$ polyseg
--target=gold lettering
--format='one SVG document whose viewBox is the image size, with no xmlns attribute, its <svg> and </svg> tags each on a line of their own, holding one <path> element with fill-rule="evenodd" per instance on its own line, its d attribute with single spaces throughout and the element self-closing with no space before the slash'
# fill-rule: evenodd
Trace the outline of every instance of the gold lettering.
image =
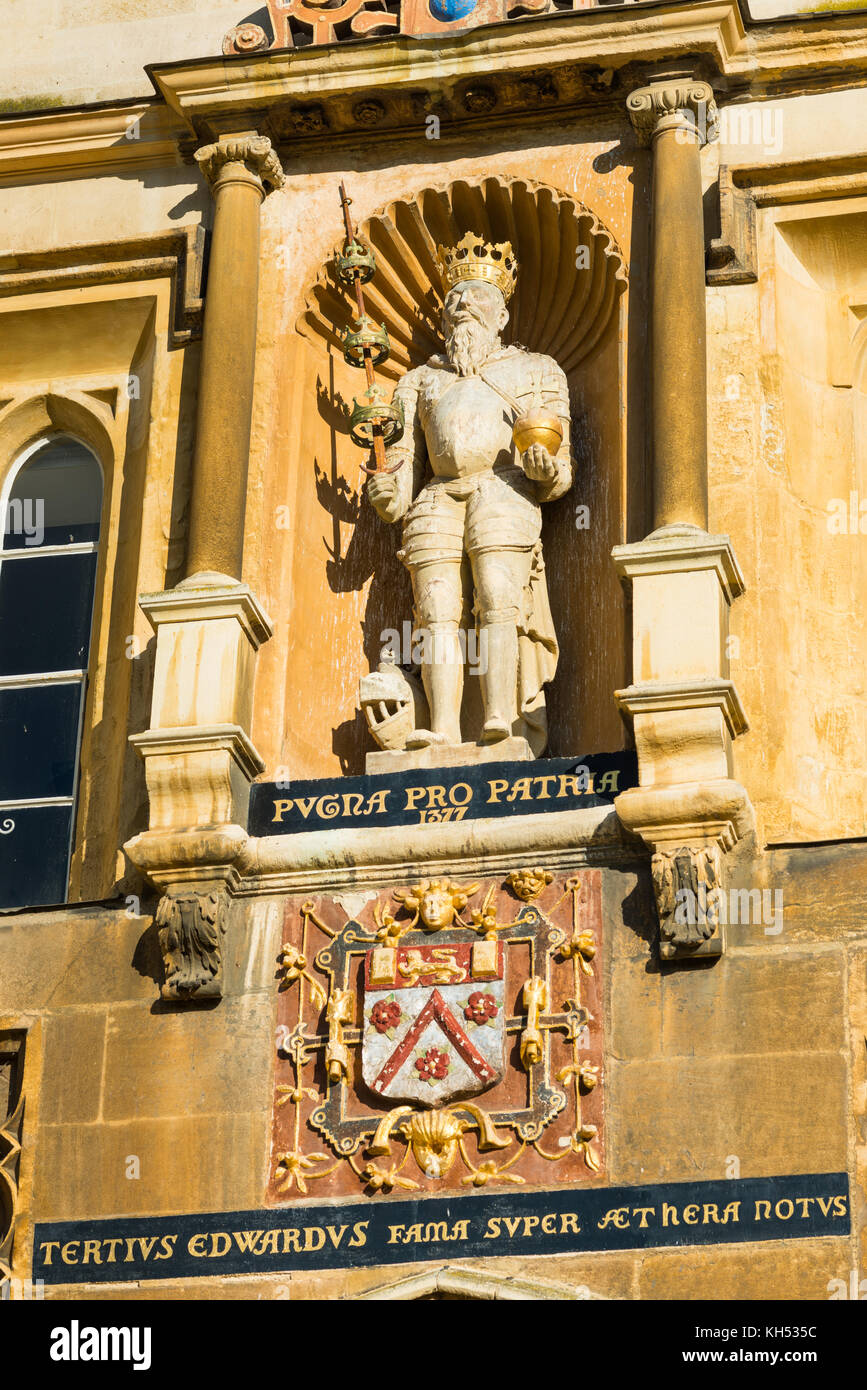
<svg viewBox="0 0 867 1390">
<path fill-rule="evenodd" d="M 343 807 L 343 814 L 346 816 L 354 816 L 360 813 L 364 800 L 362 795 L 358 793 L 345 793 L 342 795 Z"/>
<path fill-rule="evenodd" d="M 306 1251 L 318 1251 L 324 1246 L 326 1239 L 326 1234 L 323 1228 L 316 1226 L 303 1228 L 305 1237 L 303 1249 Z"/>
<path fill-rule="evenodd" d="M 278 1248 L 278 1243 L 280 1234 L 279 1230 L 275 1229 L 268 1232 L 264 1235 L 262 1243 L 259 1249 L 256 1253 L 260 1255 L 269 1254 L 275 1255 L 279 1253 Z"/>
<path fill-rule="evenodd" d="M 65 1264 L 76 1264 L 78 1261 L 78 1247 L 81 1242 L 75 1241 L 65 1243 L 61 1251 L 61 1255 L 62 1259 Z M 66 1253 L 71 1251 L 75 1246 L 75 1255 Z"/>
<path fill-rule="evenodd" d="M 845 1217 L 847 1214 L 847 1200 L 845 1195 L 835 1195 L 833 1199 L 834 1207 L 834 1216 Z"/>
<path fill-rule="evenodd" d="M 615 793 L 618 793 L 619 770 L 610 770 L 602 775 L 596 790 L 600 795 L 607 791 Z"/>
<path fill-rule="evenodd" d="M 421 1243 L 422 1239 L 422 1225 L 418 1223 L 406 1228 L 406 1233 L 403 1237 L 403 1243 Z"/>
<path fill-rule="evenodd" d="M 202 1233 L 198 1233 L 189 1238 L 187 1249 L 189 1254 L 195 1257 L 204 1257 L 207 1253 L 203 1248 L 199 1248 L 199 1243 L 205 1241 L 207 1237 Z"/>
<path fill-rule="evenodd" d="M 274 815 L 272 819 L 272 823 L 278 822 L 282 822 L 283 816 L 286 812 L 292 808 L 294 802 L 291 800 L 276 800 L 274 803 Z"/>
<path fill-rule="evenodd" d="M 255 1246 L 258 1240 L 263 1234 L 263 1230 L 232 1232 L 237 1248 L 243 1253 L 245 1252 L 256 1253 Z"/>
<path fill-rule="evenodd" d="M 539 1225 L 539 1218 L 535 1216 L 531 1215 L 524 1218 L 524 1236 L 528 1238 L 534 1228 Z"/>
<path fill-rule="evenodd" d="M 648 1208 L 637 1208 L 633 1209 L 633 1215 L 640 1215 L 641 1219 L 639 1223 L 639 1228 L 646 1228 L 648 1224 L 647 1219 L 647 1214 L 654 1214 L 655 1208 L 652 1207 Z"/>
<path fill-rule="evenodd" d="M 598 1229 L 605 1229 L 610 1223 L 619 1229 L 627 1228 L 629 1224 L 629 1210 L 626 1206 L 621 1208 L 610 1209 L 602 1220 L 597 1223 Z"/>
<path fill-rule="evenodd" d="M 48 1251 L 44 1259 L 44 1263 L 49 1266 L 52 1264 L 53 1253 L 53 1247 L 60 1247 L 60 1241 L 46 1241 L 40 1243 L 40 1250 Z"/>
<path fill-rule="evenodd" d="M 576 1234 L 580 1233 L 580 1227 L 576 1213 L 569 1212 L 565 1213 L 561 1213 L 561 1221 L 560 1234 L 568 1232 Z"/>
<path fill-rule="evenodd" d="M 541 1221 L 541 1228 L 544 1234 L 556 1234 L 556 1228 L 555 1224 L 549 1225 L 548 1222 L 554 1223 L 556 1220 L 556 1216 L 553 1212 L 545 1215 Z"/>
<path fill-rule="evenodd" d="M 702 1224 L 709 1224 L 711 1220 L 715 1223 L 719 1224 L 720 1219 L 718 1213 L 718 1209 L 716 1204 L 704 1204 L 703 1209 L 703 1213 Z"/>
<path fill-rule="evenodd" d="M 663 1202 L 662 1216 L 663 1226 L 667 1226 L 671 1224 L 675 1226 L 679 1225 L 679 1220 L 676 1207 L 674 1205 Z"/>
<path fill-rule="evenodd" d="M 520 799 L 525 800 L 532 799 L 531 782 L 531 778 L 519 778 L 514 782 L 506 800 L 513 803 L 520 794 Z"/>
<path fill-rule="evenodd" d="M 324 796 L 318 799 L 316 808 L 317 814 L 320 818 L 330 819 L 336 817 L 340 811 L 340 804 L 338 798 L 334 796 Z"/>
<path fill-rule="evenodd" d="M 499 802 L 500 794 L 508 789 L 509 784 L 507 780 L 496 779 L 487 781 L 490 789 L 490 794 L 488 798 L 488 803 Z"/>
<path fill-rule="evenodd" d="M 364 809 L 364 815 L 372 815 L 375 808 L 378 814 L 385 814 L 387 809 L 386 803 L 389 792 L 388 790 L 379 790 L 371 795 Z"/>
<path fill-rule="evenodd" d="M 768 1219 L 770 1218 L 770 1201 L 755 1200 L 755 1220 Z M 764 1213 L 760 1213 L 760 1208 L 764 1207 L 765 1209 Z"/>
<path fill-rule="evenodd" d="M 541 789 L 537 795 L 542 798 L 549 798 L 551 795 L 549 788 L 549 783 L 556 783 L 558 777 L 549 775 L 542 777 L 534 777 L 532 780 L 534 784 L 541 784 Z"/>
<path fill-rule="evenodd" d="M 160 1242 L 162 1249 L 155 1254 L 155 1259 L 162 1259 L 171 1258 L 174 1254 L 174 1246 L 178 1239 L 178 1234 L 173 1234 L 160 1237 Z"/>
<path fill-rule="evenodd" d="M 211 1240 L 211 1245 L 210 1258 L 222 1257 L 231 1249 L 231 1239 L 228 1233 L 222 1232 L 212 1233 Z M 218 1239 L 226 1243 L 219 1249 L 217 1245 Z"/>
<path fill-rule="evenodd" d="M 498 1239 L 500 1236 L 500 1219 L 496 1218 L 489 1218 L 484 1236 L 487 1239 Z"/>
<path fill-rule="evenodd" d="M 440 785 L 436 785 L 428 787 L 428 810 L 436 807 L 445 808 L 445 796 L 446 790 L 444 786 Z"/>
<path fill-rule="evenodd" d="M 367 1241 L 366 1229 L 369 1224 L 368 1220 L 358 1222 L 354 1223 L 352 1236 L 348 1244 L 352 1247 L 357 1247 L 364 1246 Z"/>
<path fill-rule="evenodd" d="M 794 1205 L 792 1201 L 788 1199 L 779 1199 L 775 1205 L 775 1213 L 780 1220 L 789 1220 L 794 1213 Z M 780 1208 L 786 1207 L 789 1209 L 784 1213 Z"/>
<path fill-rule="evenodd" d="M 412 810 L 417 809 L 417 804 L 424 796 L 427 789 L 422 786 L 418 787 L 410 787 L 406 788 L 406 803 L 404 809 L 408 809 Z"/>
<path fill-rule="evenodd" d="M 299 1247 L 300 1231 L 294 1228 L 283 1228 L 283 1254 L 288 1253 L 290 1250 L 296 1253 L 300 1253 Z"/>
<path fill-rule="evenodd" d="M 295 803 L 301 811 L 304 818 L 307 819 L 316 802 L 316 797 L 308 798 L 297 798 Z"/>
<path fill-rule="evenodd" d="M 406 1228 L 401 1224 L 389 1226 L 389 1233 L 388 1244 L 399 1243 L 403 1238 L 403 1233 Z"/>
<path fill-rule="evenodd" d="M 683 1219 L 686 1224 L 697 1224 L 699 1219 L 699 1208 L 697 1204 L 689 1204 L 683 1208 Z"/>
<path fill-rule="evenodd" d="M 801 1207 L 801 1214 L 802 1218 L 807 1218 L 809 1214 L 809 1204 L 813 1199 L 809 1197 L 805 1198 L 800 1198 L 795 1200 Z"/>
<path fill-rule="evenodd" d="M 469 1220 L 464 1219 L 456 1222 L 454 1224 L 450 1238 L 452 1240 L 465 1240 L 468 1238 Z"/>
<path fill-rule="evenodd" d="M 514 1237 L 520 1224 L 521 1218 L 517 1217 L 513 1218 L 509 1217 L 504 1217 L 503 1221 L 506 1227 L 509 1237 Z"/>
<path fill-rule="evenodd" d="M 334 1248 L 339 1248 L 340 1243 L 344 1234 L 348 1228 L 345 1224 L 338 1229 L 332 1226 L 326 1228 L 330 1239 Z"/>
<path fill-rule="evenodd" d="M 725 1207 L 722 1218 L 722 1224 L 727 1224 L 730 1212 L 733 1223 L 739 1221 L 739 1213 L 740 1201 L 734 1201 Z"/>
<path fill-rule="evenodd" d="M 133 1251 L 135 1243 L 135 1238 L 130 1238 L 125 1238 L 126 1250 L 126 1254 L 124 1258 L 124 1262 L 132 1262 L 134 1258 Z"/>
<path fill-rule="evenodd" d="M 473 793 L 471 786 L 464 782 L 458 782 L 450 790 L 449 795 L 449 799 L 452 805 L 457 806 L 467 806 L 472 799 Z M 457 793 L 459 789 L 463 789 L 467 792 L 465 797 L 462 801 L 457 798 Z"/>
<path fill-rule="evenodd" d="M 106 1263 L 115 1263 L 115 1253 L 116 1247 L 122 1243 L 122 1238 L 111 1238 L 102 1242 L 109 1247 L 109 1251 L 105 1259 Z M 176 1236 L 168 1238 L 176 1241 Z"/>
<path fill-rule="evenodd" d="M 448 1226 L 446 1222 L 441 1222 L 437 1223 L 428 1223 L 425 1228 L 424 1239 L 424 1243 L 443 1242 L 449 1240 L 448 1231 Z"/>
<path fill-rule="evenodd" d="M 82 1263 L 89 1263 L 92 1254 L 94 1264 L 101 1264 L 100 1243 L 98 1240 L 84 1240 L 83 1247 Z"/>
<path fill-rule="evenodd" d="M 146 1262 L 149 1257 L 152 1250 L 157 1241 L 157 1236 L 145 1238 L 141 1237 L 137 1238 L 141 1251 L 143 1260 Z"/>
</svg>

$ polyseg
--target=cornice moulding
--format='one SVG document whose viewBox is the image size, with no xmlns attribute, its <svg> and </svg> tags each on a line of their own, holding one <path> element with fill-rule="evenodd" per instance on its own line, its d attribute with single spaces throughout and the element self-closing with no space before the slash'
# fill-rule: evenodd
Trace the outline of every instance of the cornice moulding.
<svg viewBox="0 0 867 1390">
<path fill-rule="evenodd" d="M 172 109 L 202 135 L 211 121 L 225 124 L 235 113 L 265 113 L 288 100 L 325 102 L 332 97 L 443 86 L 471 78 L 537 72 L 542 59 L 550 73 L 579 64 L 618 68 L 630 63 L 663 62 L 689 54 L 690 62 L 704 59 L 722 73 L 731 70 L 747 39 L 741 12 L 734 0 L 706 0 L 702 3 L 613 11 L 603 7 L 485 26 L 450 36 L 447 46 L 440 38 L 415 39 L 403 36 L 288 50 L 271 50 L 238 58 L 221 56 L 185 63 L 151 65 L 147 70 L 156 88 Z"/>
<path fill-rule="evenodd" d="M 159 101 L 147 99 L 140 102 L 26 114 L 0 120 L 0 184 L 37 182 L 53 178 L 83 177 L 142 166 L 178 165 L 185 162 L 179 147 L 188 140 L 187 126 Z"/>
<path fill-rule="evenodd" d="M 697 678 L 667 683 L 655 682 L 638 683 L 615 692 L 614 697 L 619 707 L 631 716 L 707 708 L 719 708 L 733 738 L 748 731 L 749 725 L 734 683 L 725 678 Z"/>
<path fill-rule="evenodd" d="M 273 623 L 247 584 L 228 582 L 223 586 L 203 584 L 199 587 L 189 580 L 172 590 L 139 595 L 139 604 L 155 632 L 161 623 L 179 623 L 235 617 L 255 650 L 273 635 Z"/>
</svg>

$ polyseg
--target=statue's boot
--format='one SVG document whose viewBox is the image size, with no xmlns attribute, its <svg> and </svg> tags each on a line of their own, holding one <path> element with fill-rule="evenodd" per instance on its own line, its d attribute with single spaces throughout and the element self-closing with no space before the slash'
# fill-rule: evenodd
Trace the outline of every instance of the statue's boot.
<svg viewBox="0 0 867 1390">
<path fill-rule="evenodd" d="M 433 744 L 446 744 L 451 741 L 444 735 L 430 730 L 418 728 L 412 731 L 406 738 L 406 749 L 417 749 L 429 746 Z"/>
<path fill-rule="evenodd" d="M 516 698 L 518 647 L 517 626 L 512 622 L 496 622 L 482 627 L 486 668 L 481 674 L 485 714 L 485 721 L 481 736 L 482 743 L 494 743 L 509 737 L 512 731 Z"/>
<path fill-rule="evenodd" d="M 432 660 L 422 666 L 422 679 L 429 706 L 431 729 L 416 729 L 406 738 L 407 749 L 424 747 L 434 743 L 456 745 L 461 744 L 460 713 L 463 688 L 463 662 L 457 624 L 442 625 L 434 623 L 430 628 L 432 640 Z"/>
</svg>

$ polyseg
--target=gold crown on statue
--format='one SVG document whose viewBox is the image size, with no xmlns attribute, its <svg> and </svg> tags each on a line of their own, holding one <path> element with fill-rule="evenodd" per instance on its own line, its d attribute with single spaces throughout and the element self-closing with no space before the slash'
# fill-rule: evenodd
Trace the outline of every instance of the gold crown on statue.
<svg viewBox="0 0 867 1390">
<path fill-rule="evenodd" d="M 436 251 L 447 290 L 462 281 L 477 280 L 490 283 L 500 289 L 506 301 L 511 297 L 517 281 L 518 265 L 510 242 L 496 244 L 486 242 L 473 232 L 467 232 L 457 245 L 450 248 L 439 246 Z"/>
</svg>

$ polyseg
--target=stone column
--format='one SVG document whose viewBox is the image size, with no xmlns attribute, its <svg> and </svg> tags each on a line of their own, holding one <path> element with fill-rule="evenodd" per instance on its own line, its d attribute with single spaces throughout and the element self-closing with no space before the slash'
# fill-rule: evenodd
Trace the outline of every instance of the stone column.
<svg viewBox="0 0 867 1390">
<path fill-rule="evenodd" d="M 265 767 L 250 737 L 256 653 L 273 632 L 269 618 L 241 576 L 256 344 L 260 207 L 268 188 L 283 184 L 282 168 L 267 139 L 251 132 L 222 139 L 195 154 L 213 189 L 216 203 L 206 300 L 186 572 L 187 576 L 175 589 L 138 598 L 157 636 L 150 728 L 129 739 L 144 761 L 149 803 L 149 827 L 124 845 L 126 854 L 163 893 L 156 918 L 165 971 L 161 994 L 171 1000 L 212 1000 L 222 993 L 223 939 L 229 917 L 229 901 L 239 881 L 238 863 L 247 842 L 246 822 L 250 783 Z"/>
<path fill-rule="evenodd" d="M 651 379 L 654 530 L 680 522 L 706 529 L 708 522 L 707 480 L 705 258 L 700 149 L 717 134 L 718 116 L 711 86 L 682 73 L 663 74 L 629 96 L 626 108 L 641 143 L 652 147 Z"/>
<path fill-rule="evenodd" d="M 745 586 L 728 536 L 708 534 L 705 266 L 700 147 L 715 136 L 718 119 L 711 87 L 682 73 L 666 73 L 629 96 L 626 107 L 640 140 L 653 150 L 651 306 L 651 370 L 654 530 L 643 540 L 614 548 L 613 559 L 621 580 L 632 590 L 632 684 L 614 695 L 633 731 L 639 766 L 639 785 L 619 795 L 614 805 L 624 826 L 641 836 L 652 853 L 651 868 L 660 925 L 660 955 L 666 961 L 718 956 L 723 951 L 725 919 L 715 894 L 722 886 L 725 853 L 754 826 L 748 792 L 734 779 L 732 742 L 748 725 L 729 667 L 729 609 Z"/>
<path fill-rule="evenodd" d="M 284 178 L 280 162 L 267 138 L 249 132 L 200 148 L 195 156 L 212 187 L 216 204 L 209 263 L 198 400 L 197 424 L 186 570 L 187 577 L 213 571 L 233 581 L 241 578 L 242 553 L 256 345 L 259 247 L 259 208 L 269 188 L 281 187 Z"/>
</svg>

